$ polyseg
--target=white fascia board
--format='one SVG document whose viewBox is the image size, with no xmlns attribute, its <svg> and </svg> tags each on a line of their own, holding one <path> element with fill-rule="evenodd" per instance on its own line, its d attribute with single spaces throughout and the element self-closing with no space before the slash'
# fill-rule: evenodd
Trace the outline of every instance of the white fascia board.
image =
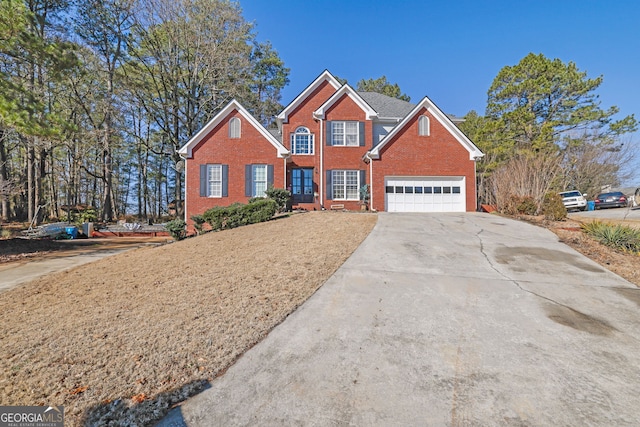
<svg viewBox="0 0 640 427">
<path fill-rule="evenodd" d="M 288 122 L 288 115 L 304 101 L 322 82 L 327 81 L 337 90 L 341 86 L 338 80 L 327 70 L 322 73 L 289 104 L 276 116 L 276 119 L 280 124 Z"/>
<path fill-rule="evenodd" d="M 276 148 L 277 152 L 277 157 L 281 158 L 285 158 L 289 156 L 289 151 L 271 134 L 238 102 L 234 99 L 217 114 L 177 152 L 184 155 L 188 158 L 192 158 L 192 149 L 224 119 L 236 109 L 242 116 Z"/>
<path fill-rule="evenodd" d="M 346 93 L 364 112 L 367 120 L 371 120 L 377 117 L 377 112 L 352 88 L 347 84 L 345 84 L 337 91 L 323 104 L 312 114 L 315 119 L 325 119 L 326 111 L 332 106 Z"/>
<path fill-rule="evenodd" d="M 369 153 L 369 157 L 373 159 L 379 159 L 381 149 L 394 138 L 397 133 L 424 107 L 448 130 L 469 153 L 469 159 L 475 161 L 484 156 L 478 147 L 453 123 L 449 117 L 440 110 L 429 98 L 425 96 L 404 119 L 387 134 Z"/>
</svg>

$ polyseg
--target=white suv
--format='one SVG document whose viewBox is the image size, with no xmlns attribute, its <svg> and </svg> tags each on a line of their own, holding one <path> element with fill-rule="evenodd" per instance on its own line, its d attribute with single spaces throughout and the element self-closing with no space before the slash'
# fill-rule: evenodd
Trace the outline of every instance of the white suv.
<svg viewBox="0 0 640 427">
<path fill-rule="evenodd" d="M 587 209 L 587 205 L 586 194 L 583 194 L 578 191 L 575 190 L 571 191 L 567 191 L 559 193 L 562 198 L 563 203 L 567 210 L 574 210 L 574 209 L 583 211 Z"/>
</svg>

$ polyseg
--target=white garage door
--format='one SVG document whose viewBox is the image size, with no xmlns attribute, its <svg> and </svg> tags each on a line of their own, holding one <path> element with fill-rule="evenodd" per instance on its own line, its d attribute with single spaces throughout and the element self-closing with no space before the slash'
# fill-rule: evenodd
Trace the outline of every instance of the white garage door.
<svg viewBox="0 0 640 427">
<path fill-rule="evenodd" d="M 387 212 L 466 212 L 465 195 L 465 177 L 385 177 L 385 206 Z"/>
</svg>

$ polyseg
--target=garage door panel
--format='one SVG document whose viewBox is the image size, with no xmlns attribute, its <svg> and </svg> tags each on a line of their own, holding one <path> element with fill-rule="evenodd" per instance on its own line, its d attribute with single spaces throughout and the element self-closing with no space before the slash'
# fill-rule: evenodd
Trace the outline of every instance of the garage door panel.
<svg viewBox="0 0 640 427">
<path fill-rule="evenodd" d="M 465 177 L 419 177 L 385 177 L 385 207 L 388 212 L 466 212 Z"/>
</svg>

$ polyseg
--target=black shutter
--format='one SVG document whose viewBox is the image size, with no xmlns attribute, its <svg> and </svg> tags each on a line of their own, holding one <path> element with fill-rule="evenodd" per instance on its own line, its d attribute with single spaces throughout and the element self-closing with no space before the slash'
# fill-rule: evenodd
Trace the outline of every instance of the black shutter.
<svg viewBox="0 0 640 427">
<path fill-rule="evenodd" d="M 325 186 L 326 190 L 326 198 L 327 200 L 331 200 L 333 199 L 332 188 L 332 170 L 327 170 L 326 173 L 326 182 Z"/>
<path fill-rule="evenodd" d="M 206 197 L 207 195 L 207 179 L 208 181 L 207 172 L 207 166 L 207 164 L 200 165 L 200 196 L 202 197 Z"/>
<path fill-rule="evenodd" d="M 326 144 L 327 146 L 331 146 L 332 144 L 332 122 L 330 121 L 326 121 Z"/>
<path fill-rule="evenodd" d="M 222 197 L 228 197 L 228 172 L 229 166 L 227 165 L 222 165 Z"/>
<path fill-rule="evenodd" d="M 249 197 L 253 197 L 252 196 L 253 170 L 252 165 L 245 165 L 245 196 Z"/>
<path fill-rule="evenodd" d="M 365 146 L 365 122 L 359 122 L 359 146 Z"/>
<path fill-rule="evenodd" d="M 360 170 L 359 172 L 360 180 L 359 184 L 360 186 L 361 187 L 366 184 L 366 170 Z"/>
<path fill-rule="evenodd" d="M 268 189 L 274 185 L 274 166 L 272 165 L 267 165 L 267 189 Z"/>
</svg>

